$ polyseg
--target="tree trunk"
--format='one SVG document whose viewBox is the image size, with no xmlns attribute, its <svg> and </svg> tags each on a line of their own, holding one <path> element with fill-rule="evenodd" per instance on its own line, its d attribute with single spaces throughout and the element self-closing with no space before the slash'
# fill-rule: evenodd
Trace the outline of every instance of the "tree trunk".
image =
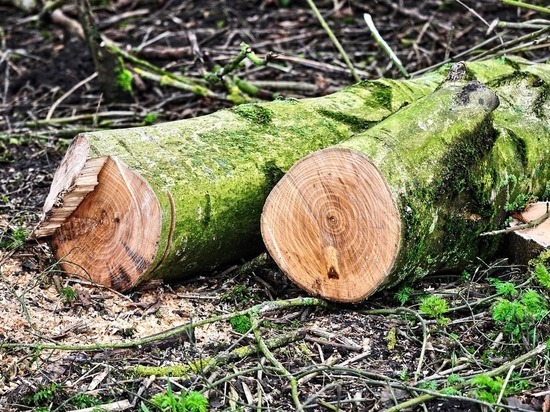
<svg viewBox="0 0 550 412">
<path fill-rule="evenodd" d="M 478 81 L 458 82 L 451 78 L 434 92 L 392 115 L 367 131 L 333 147 L 310 154 L 295 164 L 276 186 L 267 199 L 261 219 L 262 234 L 269 253 L 291 280 L 310 293 L 333 301 L 358 302 L 382 287 L 394 285 L 405 280 L 411 281 L 441 268 L 460 268 L 480 257 L 493 256 L 502 237 L 478 237 L 480 233 L 502 225 L 505 218 L 504 206 L 520 193 L 542 194 L 550 177 L 550 69 L 548 65 L 539 65 L 488 82 L 497 94 Z"/>
<path fill-rule="evenodd" d="M 55 175 L 51 190 L 44 206 L 44 218 L 34 233 L 35 237 L 50 236 L 54 254 L 66 272 L 124 291 L 149 278 L 178 278 L 209 271 L 218 266 L 256 253 L 262 249 L 260 230 L 260 213 L 266 197 L 275 184 L 296 161 L 310 152 L 335 144 L 365 130 L 399 109 L 433 91 L 446 75 L 441 71 L 414 80 L 402 81 L 383 80 L 362 82 L 332 95 L 314 99 L 276 101 L 269 103 L 244 105 L 207 116 L 147 127 L 79 134 L 74 140 Z M 468 64 L 468 69 L 484 80 L 509 75 L 520 67 L 516 62 L 496 61 Z"/>
<path fill-rule="evenodd" d="M 77 4 L 80 20 L 88 46 L 92 55 L 95 69 L 98 74 L 98 80 L 103 96 L 107 102 L 128 102 L 132 101 L 132 75 L 130 71 L 125 68 L 123 60 L 118 57 L 105 43 L 102 39 L 94 19 L 91 6 L 89 0 L 78 0 Z"/>
<path fill-rule="evenodd" d="M 44 206 L 44 217 L 34 233 L 35 238 L 50 236 L 53 252 L 66 272 L 125 292 L 145 279 L 182 277 L 199 272 L 207 272 L 218 266 L 261 251 L 262 247 L 259 222 L 262 206 L 270 190 L 295 161 L 308 153 L 341 141 L 379 121 L 403 105 L 431 92 L 437 85 L 442 75 L 434 74 L 416 80 L 404 81 L 379 80 L 366 82 L 322 98 L 298 100 L 291 99 L 262 104 L 247 104 L 202 117 L 139 128 L 82 133 L 75 138 L 57 171 Z"/>
</svg>

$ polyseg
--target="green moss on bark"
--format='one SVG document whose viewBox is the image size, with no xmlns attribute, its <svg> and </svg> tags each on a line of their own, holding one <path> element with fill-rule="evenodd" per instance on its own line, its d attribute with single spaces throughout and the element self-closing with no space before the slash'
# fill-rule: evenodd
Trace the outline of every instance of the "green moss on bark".
<svg viewBox="0 0 550 412">
<path fill-rule="evenodd" d="M 253 124 L 259 126 L 266 126 L 270 124 L 272 120 L 272 112 L 267 108 L 259 104 L 250 103 L 250 104 L 242 105 L 232 109 L 236 114 L 242 117 Z"/>
</svg>

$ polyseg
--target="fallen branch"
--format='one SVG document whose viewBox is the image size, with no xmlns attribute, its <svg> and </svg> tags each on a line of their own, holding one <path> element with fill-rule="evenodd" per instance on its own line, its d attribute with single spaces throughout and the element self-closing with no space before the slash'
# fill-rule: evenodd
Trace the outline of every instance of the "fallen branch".
<svg viewBox="0 0 550 412">
<path fill-rule="evenodd" d="M 224 352 L 210 358 L 202 358 L 195 362 L 187 364 L 183 364 L 163 366 L 152 366 L 138 365 L 134 368 L 134 372 L 139 376 L 159 376 L 182 377 L 188 377 L 190 373 L 195 373 L 199 371 L 205 372 L 207 370 L 224 365 L 232 361 L 242 359 L 259 353 L 262 349 L 257 345 L 248 345 L 233 349 L 229 352 Z M 303 338 L 305 330 L 297 330 L 275 338 L 265 340 L 264 345 L 269 350 L 279 348 Z"/>
<path fill-rule="evenodd" d="M 106 404 L 103 404 L 92 407 L 69 411 L 72 412 L 91 412 L 102 411 L 111 412 L 124 411 L 129 409 L 134 406 L 127 400 L 122 400 L 124 401 L 119 401 Z"/>
<path fill-rule="evenodd" d="M 298 388 L 298 381 L 275 357 L 271 352 L 269 347 L 263 338 L 259 329 L 260 322 L 259 313 L 254 312 L 250 314 L 252 329 L 258 346 L 261 352 L 264 356 L 273 366 L 278 373 L 289 381 L 291 389 L 291 395 L 297 411 L 302 412 L 303 408 L 299 399 Z"/>
</svg>

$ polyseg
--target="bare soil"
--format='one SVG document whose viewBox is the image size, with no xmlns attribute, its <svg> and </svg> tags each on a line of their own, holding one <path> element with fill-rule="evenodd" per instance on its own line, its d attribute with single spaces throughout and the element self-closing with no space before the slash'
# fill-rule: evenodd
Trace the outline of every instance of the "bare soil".
<svg viewBox="0 0 550 412">
<path fill-rule="evenodd" d="M 242 346 L 256 347 L 257 340 L 250 331 L 235 331 L 229 321 L 217 321 L 143 345 L 139 340 L 185 325 L 271 301 L 305 297 L 271 264 L 256 266 L 240 262 L 177 285 L 152 284 L 127 296 L 63 276 L 44 243 L 17 241 L 36 225 L 54 172 L 71 138 L 81 130 L 128 127 L 198 116 L 232 105 L 228 100 L 210 100 L 134 76 L 133 98 L 130 103 L 105 103 L 95 78 L 58 100 L 96 70 L 85 42 L 48 13 L 30 14 L 0 4 L 0 314 L 0 411 L 50 410 L 67 411 L 128 400 L 130 406 L 115 410 L 140 410 L 154 394 L 167 391 L 167 377 L 137 374 L 136 366 L 194 365 Z M 452 385 L 449 374 L 461 379 L 497 368 L 536 348 L 548 335 L 548 317 L 520 339 L 512 339 L 491 316 L 491 306 L 497 299 L 490 278 L 523 283 L 519 291 L 533 286 L 523 281 L 532 275 L 528 268 L 503 261 L 480 264 L 465 273 L 440 274 L 413 285 L 405 310 L 397 310 L 396 289 L 382 292 L 360 305 L 325 308 L 301 307 L 265 313 L 259 331 L 265 340 L 286 335 L 287 343 L 271 352 L 289 374 L 298 378 L 298 398 L 306 410 L 383 410 L 429 391 Z M 122 0 L 97 3 L 93 10 L 101 32 L 124 49 L 167 70 L 198 78 L 233 59 L 243 41 L 261 56 L 274 51 L 279 57 L 263 68 L 247 64 L 234 74 L 248 81 L 271 81 L 261 86 L 264 96 L 280 95 L 299 98 L 323 95 L 354 82 L 349 71 L 305 1 L 293 1 L 285 8 L 276 0 L 228 2 Z M 494 49 L 535 29 L 488 28 L 496 20 L 518 23 L 546 17 L 533 11 L 507 7 L 494 0 L 460 2 L 452 1 L 315 1 L 363 79 L 402 76 L 371 37 L 361 15 L 370 12 L 380 32 L 412 74 L 448 60 L 473 59 L 483 51 Z M 195 368 L 186 375 L 169 379 L 173 391 L 203 391 L 209 400 L 209 410 L 295 410 L 288 378 L 264 354 L 233 358 L 212 368 Z M 514 367 L 499 401 L 508 410 L 550 411 L 547 350 Z M 475 399 L 474 387 L 468 387 L 411 407 L 407 410 L 450 411 L 477 411 L 487 407 Z M 451 310 L 443 321 L 420 316 L 419 299 L 432 293 L 446 297 Z M 548 59 L 548 40 L 516 50 L 515 54 L 537 62 Z M 60 8 L 66 17 L 77 19 L 77 8 L 70 3 Z M 71 345 L 106 344 L 94 350 L 69 350 Z M 65 345 L 53 351 L 35 345 Z M 227 91 L 220 84 L 215 91 L 223 96 Z M 107 346 L 127 342 L 128 348 Z M 471 49 L 490 39 L 481 49 Z"/>
</svg>

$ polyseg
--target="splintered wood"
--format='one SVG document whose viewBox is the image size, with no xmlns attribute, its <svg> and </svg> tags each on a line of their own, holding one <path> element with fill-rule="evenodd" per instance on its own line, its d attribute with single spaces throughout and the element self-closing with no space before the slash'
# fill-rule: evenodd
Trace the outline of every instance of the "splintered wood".
<svg viewBox="0 0 550 412">
<path fill-rule="evenodd" d="M 134 287 L 150 268 L 156 256 L 161 229 L 160 206 L 154 193 L 143 179 L 115 157 L 103 157 L 87 159 L 89 148 L 85 139 L 77 137 L 54 177 L 51 191 L 44 207 L 44 219 L 34 233 L 35 237 L 52 235 L 51 247 L 63 270 L 70 274 L 122 291 Z"/>
<path fill-rule="evenodd" d="M 69 148 L 66 155 L 55 173 L 50 191 L 43 207 L 43 219 L 33 233 L 33 237 L 38 238 L 52 235 L 59 226 L 76 210 L 87 194 L 94 190 L 98 183 L 97 177 L 107 158 L 103 157 L 87 160 L 87 154 L 89 150 L 89 146 L 84 139 L 77 137 L 74 142 Z"/>
</svg>

